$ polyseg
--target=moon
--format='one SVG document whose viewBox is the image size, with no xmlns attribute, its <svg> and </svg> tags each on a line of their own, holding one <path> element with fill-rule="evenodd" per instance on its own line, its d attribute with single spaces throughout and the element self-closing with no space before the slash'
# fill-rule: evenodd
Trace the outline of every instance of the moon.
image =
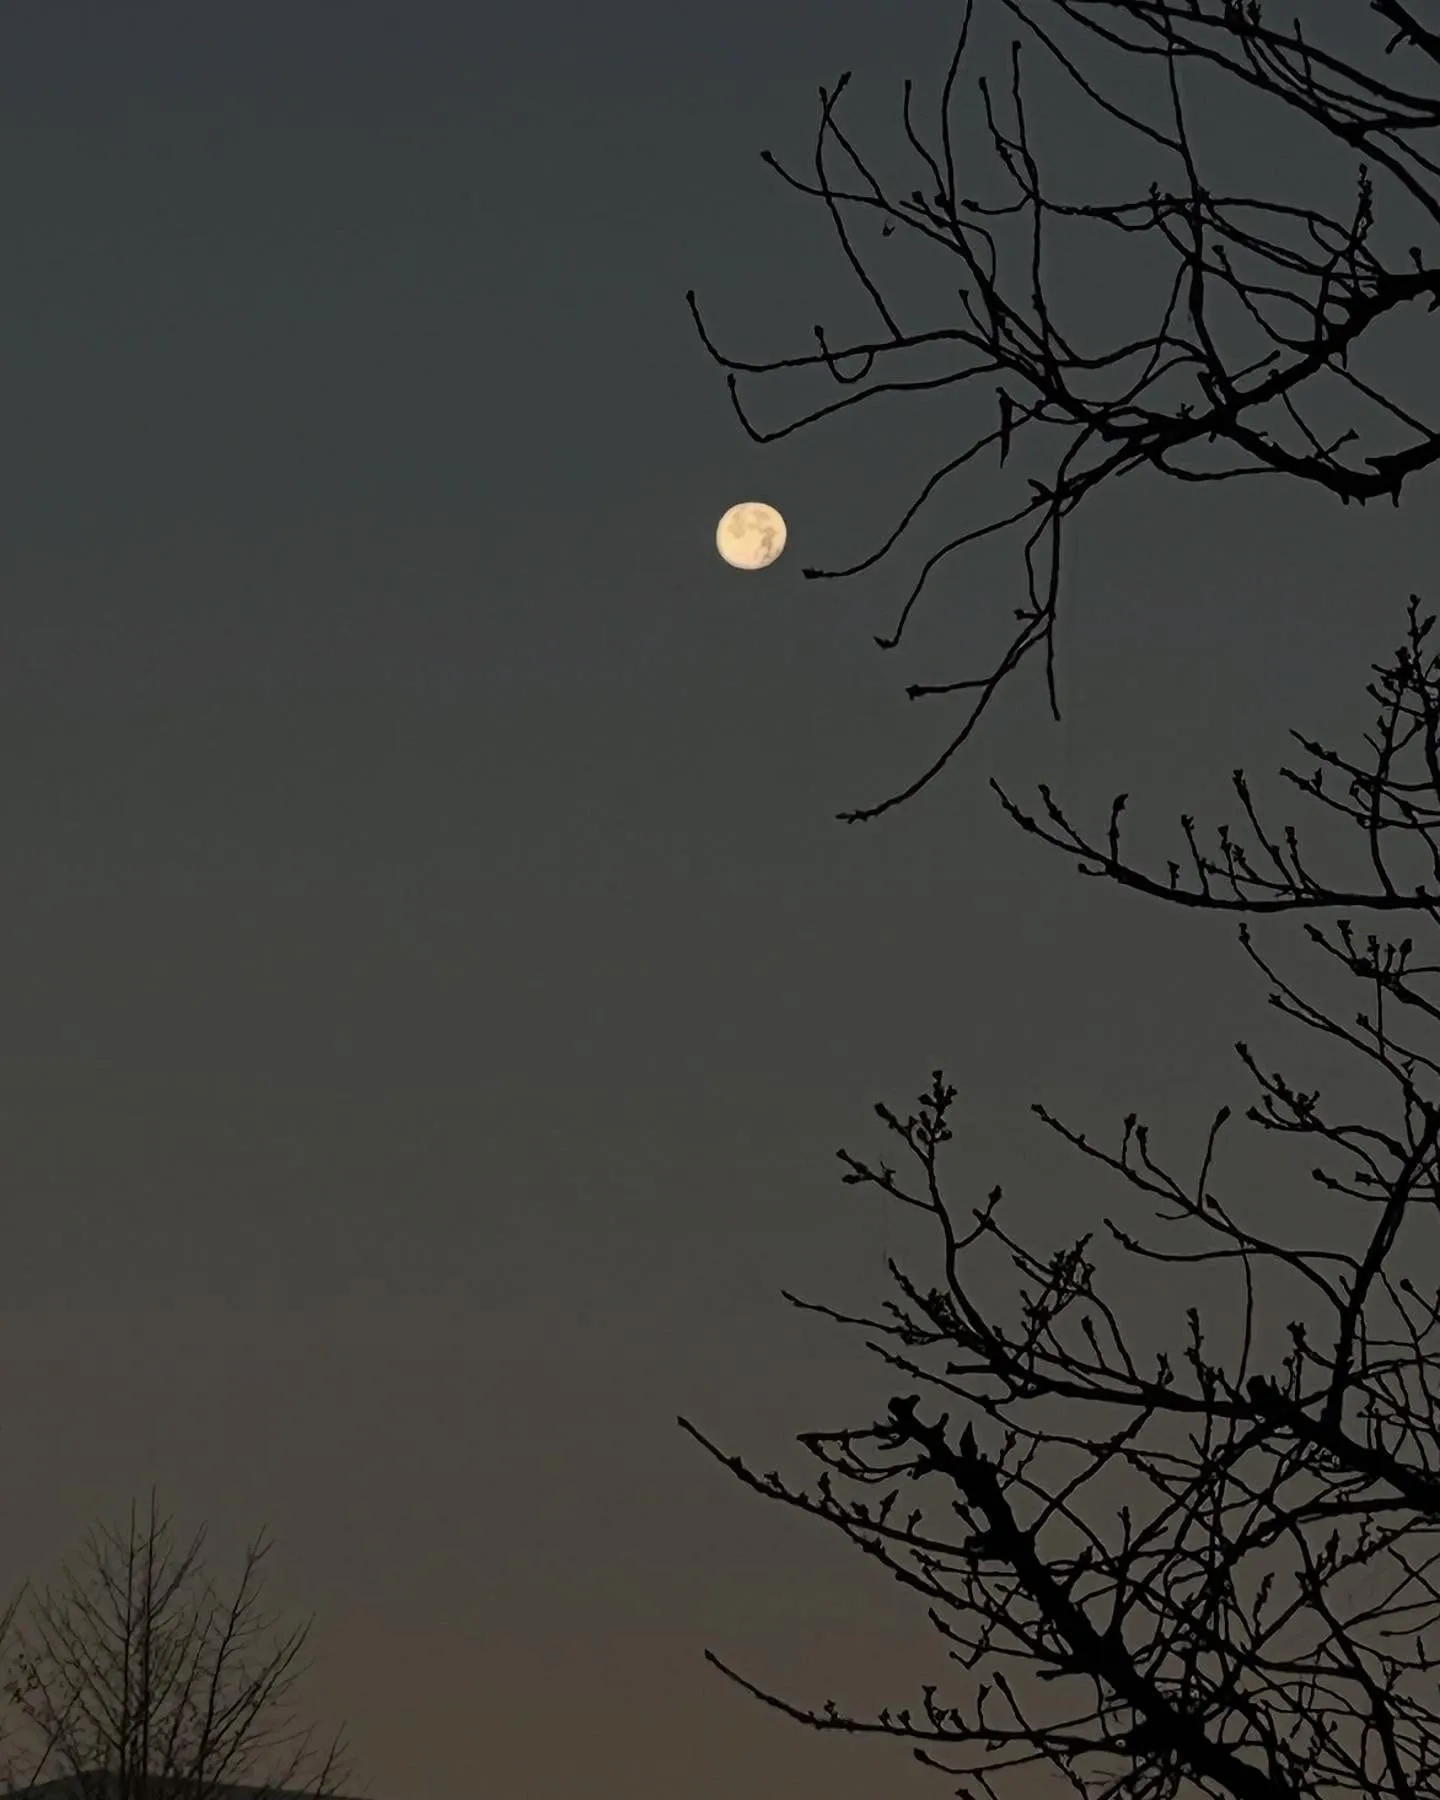
<svg viewBox="0 0 1440 1800">
<path fill-rule="evenodd" d="M 777 559 L 785 547 L 787 531 L 784 519 L 776 509 L 762 502 L 742 502 L 730 507 L 721 518 L 716 531 L 716 546 L 722 558 L 733 567 L 744 570 L 756 570 L 767 566 Z"/>
</svg>

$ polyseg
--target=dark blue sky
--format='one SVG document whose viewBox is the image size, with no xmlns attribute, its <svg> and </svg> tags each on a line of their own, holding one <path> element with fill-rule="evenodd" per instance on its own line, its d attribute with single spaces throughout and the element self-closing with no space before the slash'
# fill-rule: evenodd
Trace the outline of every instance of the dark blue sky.
<svg viewBox="0 0 1440 1800">
<path fill-rule="evenodd" d="M 1220 818 L 1229 769 L 1287 761 L 1286 729 L 1353 731 L 1363 678 L 1433 574 L 1432 481 L 1397 513 L 1241 484 L 1179 491 L 1139 480 L 1096 501 L 1075 534 L 1056 728 L 1027 680 L 940 786 L 867 828 L 833 820 L 913 775 L 946 734 L 902 689 L 974 666 L 1022 596 L 1017 544 L 987 544 L 952 572 L 903 653 L 879 654 L 919 549 L 850 584 L 805 584 L 800 567 L 863 555 L 968 425 L 946 399 L 891 406 L 757 450 L 741 433 L 683 305 L 693 285 L 721 342 L 757 358 L 807 348 L 812 324 L 864 320 L 823 222 L 760 166 L 760 148 L 808 161 L 818 84 L 854 68 L 854 127 L 898 166 L 900 77 L 935 91 L 953 9 L 796 0 L 779 7 L 328 5 L 112 5 L 0 10 L 0 493 L 0 857 L 0 1167 L 8 1200 L 0 1337 L 9 1382 L 0 1582 L 47 1576 L 90 1524 L 157 1480 L 184 1522 L 210 1519 L 218 1553 L 267 1519 L 278 1541 L 275 1596 L 317 1616 L 314 1711 L 349 1721 L 357 1770 L 375 1800 L 771 1800 L 943 1789 L 896 1751 L 812 1738 L 735 1693 L 700 1661 L 704 1645 L 802 1699 L 901 1705 L 940 1667 L 924 1620 L 842 1545 L 742 1493 L 673 1426 L 679 1409 L 766 1468 L 799 1430 L 855 1419 L 879 1388 L 856 1347 L 783 1306 L 778 1290 L 875 1305 L 882 1251 L 926 1247 L 839 1180 L 835 1146 L 878 1153 L 871 1102 L 906 1103 L 941 1063 L 962 1088 L 956 1193 L 1005 1184 L 1032 1242 L 1057 1242 L 1122 1202 L 1030 1119 L 1032 1099 L 1100 1137 L 1135 1107 L 1184 1162 L 1218 1104 L 1249 1099 L 1230 1044 L 1274 1028 L 1224 923 L 1170 916 L 1081 880 L 1005 824 L 984 783 L 1048 780 L 1090 820 L 1128 787 L 1138 843 L 1173 855 L 1179 811 Z M 1065 178 L 1145 186 L 1120 149 L 1058 95 L 1037 111 Z M 762 576 L 728 572 L 712 549 L 718 514 L 752 496 L 785 510 L 790 549 Z M 1316 170 L 1305 144 L 1236 113 L 1215 150 L 1297 183 Z M 1132 297 L 1127 278 L 1080 258 L 1058 279 L 1090 330 Z M 943 495 L 936 530 L 1000 504 L 990 468 Z M 950 273 L 905 267 L 906 292 L 943 317 Z"/>
</svg>

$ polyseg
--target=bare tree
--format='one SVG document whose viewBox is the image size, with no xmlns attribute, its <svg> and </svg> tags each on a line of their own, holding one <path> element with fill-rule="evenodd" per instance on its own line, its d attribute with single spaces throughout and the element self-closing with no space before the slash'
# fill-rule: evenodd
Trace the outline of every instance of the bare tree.
<svg viewBox="0 0 1440 1800">
<path fill-rule="evenodd" d="M 27 1731 L 31 1785 L 48 1775 L 64 1775 L 79 1800 L 171 1800 L 178 1791 L 191 1800 L 213 1800 L 245 1782 L 266 1792 L 302 1789 L 318 1798 L 334 1793 L 343 1773 L 339 1735 L 318 1759 L 311 1756 L 311 1732 L 294 1730 L 289 1696 L 303 1669 L 297 1663 L 311 1628 L 308 1622 L 267 1644 L 276 1619 L 260 1611 L 259 1577 L 270 1547 L 262 1533 L 247 1549 L 242 1575 L 229 1599 L 220 1598 L 202 1565 L 203 1525 L 183 1552 L 174 1549 L 170 1519 L 160 1517 L 152 1489 L 147 1519 L 139 1520 L 132 1502 L 128 1530 L 90 1532 L 80 1569 L 65 1569 L 61 1590 L 33 1596 L 20 1618 L 6 1691 Z"/>
<path fill-rule="evenodd" d="M 735 412 L 752 440 L 765 444 L 886 394 L 918 395 L 993 380 L 997 423 L 956 446 L 879 545 L 848 568 L 805 568 L 807 579 L 841 579 L 876 565 L 892 551 L 940 487 L 993 446 L 1000 463 L 1037 435 L 1056 445 L 1046 479 L 1027 478 L 1012 510 L 958 531 L 924 560 L 882 649 L 895 648 L 926 585 L 943 559 L 993 533 L 1024 528 L 1027 603 L 1014 612 L 1020 626 L 988 674 L 907 688 L 908 697 L 962 696 L 965 716 L 941 755 L 901 793 L 839 817 L 868 820 L 918 793 L 964 744 L 1005 678 L 1037 650 L 1043 655 L 1051 714 L 1059 718 L 1053 645 L 1066 523 L 1095 489 L 1145 468 L 1190 483 L 1279 474 L 1356 502 L 1399 497 L 1408 478 L 1440 459 L 1440 431 L 1413 413 L 1414 400 L 1367 375 L 1366 355 L 1392 343 L 1419 302 L 1440 305 L 1440 165 L 1426 151 L 1440 122 L 1440 33 L 1399 0 L 1371 0 L 1375 66 L 1272 22 L 1259 0 L 992 0 L 1100 113 L 1135 132 L 1137 164 L 1148 155 L 1165 174 L 1128 199 L 1072 202 L 1046 192 L 1026 110 L 1021 41 L 1011 45 L 1007 118 L 985 77 L 977 101 L 1009 198 L 989 205 L 960 190 L 954 134 L 957 87 L 975 6 L 965 0 L 957 44 L 942 83 L 938 121 L 927 142 L 915 122 L 911 83 L 905 83 L 902 125 L 920 184 L 903 197 L 885 189 L 837 116 L 849 73 L 822 94 L 812 180 L 789 172 L 767 151 L 762 156 L 790 187 L 827 207 L 843 255 L 876 317 L 876 329 L 839 345 L 817 324 L 813 352 L 761 362 L 740 360 L 716 348 L 691 290 L 687 298 L 704 345 L 725 370 Z M 1354 159 L 1354 194 L 1335 212 L 1212 190 L 1203 177 L 1186 85 L 1203 74 L 1257 100 L 1301 133 Z M 1104 271 L 1115 235 L 1144 239 L 1157 258 L 1154 320 L 1090 354 L 1077 349 L 1053 304 L 1050 258 L 1054 227 L 1094 229 L 1087 267 Z M 956 260 L 963 285 L 939 284 L 938 318 L 911 325 L 877 269 L 881 238 L 899 231 Z M 822 370 L 843 394 L 776 428 L 757 428 L 740 399 L 736 376 Z M 1124 55 L 1139 78 L 1152 73 L 1165 122 L 1156 125 L 1107 94 L 1083 52 Z M 1378 183 L 1424 239 L 1387 258 L 1374 241 Z M 1316 413 L 1337 408 L 1356 422 L 1327 439 Z M 1351 28 L 1365 30 L 1360 0 L 1348 0 Z M 1393 77 L 1384 59 L 1399 49 L 1404 68 Z M 1229 110 L 1222 94 L 1211 105 L 1217 119 Z"/>
<path fill-rule="evenodd" d="M 1156 878 L 1125 861 L 1119 798 L 1100 837 L 1076 828 L 1047 791 L 1035 815 L 1001 795 L 1015 820 L 1095 875 L 1170 904 L 1250 915 L 1299 913 L 1320 965 L 1367 996 L 1351 1023 L 1307 998 L 1262 955 L 1243 921 L 1239 940 L 1281 1015 L 1338 1046 L 1377 1104 L 1333 1108 L 1235 1046 L 1259 1093 L 1245 1118 L 1318 1154 L 1311 1194 L 1283 1192 L 1285 1235 L 1277 1236 L 1217 1176 L 1218 1141 L 1230 1109 L 1215 1114 L 1193 1180 L 1168 1172 L 1133 1114 L 1109 1150 L 1035 1106 L 1041 1120 L 1167 1222 L 1158 1236 L 1115 1221 L 1049 1253 L 1032 1250 L 1003 1223 L 999 1187 L 964 1220 L 943 1193 L 939 1165 L 956 1091 L 939 1074 L 908 1118 L 876 1108 L 903 1148 L 908 1175 L 840 1153 L 846 1175 L 930 1220 L 938 1241 L 935 1280 L 921 1283 L 887 1262 L 898 1296 L 869 1318 L 785 1295 L 792 1304 L 865 1331 L 867 1345 L 910 1390 L 867 1427 L 805 1433 L 798 1440 L 820 1468 L 813 1490 L 753 1471 L 682 1418 L 680 1423 L 752 1490 L 822 1519 L 923 1601 L 957 1691 L 926 1685 L 917 1704 L 864 1717 L 777 1698 L 707 1651 L 710 1661 L 755 1696 L 818 1730 L 873 1733 L 910 1742 L 919 1761 L 961 1777 L 957 1792 L 995 1795 L 1007 1771 L 1048 1767 L 1084 1797 L 1170 1797 L 1184 1787 L 1238 1800 L 1357 1795 L 1426 1800 L 1440 1792 L 1440 1707 L 1435 1684 L 1440 1544 L 1440 1230 L 1440 957 L 1356 929 L 1354 914 L 1403 915 L 1406 932 L 1440 935 L 1440 663 L 1412 598 L 1405 641 L 1367 689 L 1379 708 L 1363 762 L 1292 733 L 1315 767 L 1284 778 L 1339 819 L 1362 855 L 1359 881 L 1321 877 L 1292 829 L 1266 826 L 1241 772 L 1233 778 L 1246 824 L 1206 850 L 1184 818 L 1185 858 Z M 1138 1346 L 1102 1264 L 1175 1281 L 1175 1352 Z M 1230 1286 L 1218 1322 L 1234 1350 L 1217 1353 L 1215 1319 L 1194 1302 L 1206 1278 Z M 1011 1317 L 997 1301 L 1007 1267 L 1018 1288 Z"/>
</svg>

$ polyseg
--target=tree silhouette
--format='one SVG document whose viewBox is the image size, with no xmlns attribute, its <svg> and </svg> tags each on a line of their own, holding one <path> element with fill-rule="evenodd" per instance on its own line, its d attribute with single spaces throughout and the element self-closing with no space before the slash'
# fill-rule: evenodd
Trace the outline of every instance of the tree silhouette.
<svg viewBox="0 0 1440 1800">
<path fill-rule="evenodd" d="M 1377 182 L 1431 243 L 1440 220 L 1440 166 L 1419 146 L 1440 124 L 1440 37 L 1399 0 L 1370 0 L 1378 71 L 1268 20 L 1258 0 L 996 0 L 1099 112 L 1135 132 L 1137 162 L 1148 157 L 1164 174 L 1128 200 L 1065 202 L 1045 191 L 1026 110 L 1021 41 L 1012 44 L 1005 118 L 987 79 L 978 81 L 979 110 L 1010 195 L 989 205 L 960 191 L 954 135 L 955 96 L 975 4 L 966 0 L 957 42 L 942 84 L 938 123 L 928 143 L 915 123 L 911 83 L 904 84 L 903 128 L 921 184 L 904 197 L 887 192 L 839 121 L 848 72 L 822 93 L 812 181 L 788 172 L 767 150 L 762 157 L 790 187 L 827 207 L 843 255 L 878 319 L 876 330 L 837 346 L 817 324 L 814 351 L 765 362 L 741 361 L 716 348 L 691 290 L 686 296 L 705 348 L 725 369 L 734 410 L 753 441 L 768 443 L 885 394 L 925 395 L 971 382 L 995 383 L 996 423 L 955 448 L 876 548 L 847 568 L 805 568 L 807 579 L 844 579 L 888 556 L 942 484 L 993 446 L 1000 464 L 1038 435 L 1057 446 L 1046 479 L 1026 478 L 1012 510 L 959 531 L 925 559 L 882 648 L 893 649 L 936 567 L 957 551 L 997 532 L 1024 528 L 1027 603 L 1014 612 L 1020 626 L 988 674 L 907 688 L 908 697 L 962 696 L 965 716 L 943 753 L 903 791 L 840 818 L 868 820 L 920 792 L 966 741 L 1005 679 L 1035 651 L 1043 654 L 1050 709 L 1058 720 L 1054 643 L 1066 523 L 1094 490 L 1144 468 L 1190 483 L 1281 474 L 1349 501 L 1399 500 L 1406 479 L 1440 459 L 1440 433 L 1365 373 L 1367 354 L 1391 342 L 1417 308 L 1440 305 L 1440 254 L 1414 243 L 1388 257 L 1374 242 Z M 1355 161 L 1354 190 L 1337 213 L 1211 190 L 1203 178 L 1184 92 L 1192 72 L 1229 82 L 1232 100 L 1247 92 L 1318 145 L 1339 145 Z M 1061 222 L 1094 231 L 1087 267 L 1104 271 L 1120 236 L 1147 241 L 1160 274 L 1151 326 L 1087 354 L 1066 334 L 1049 288 L 1050 237 Z M 880 239 L 902 231 L 959 262 L 958 304 L 947 280 L 938 323 L 906 324 L 874 266 Z M 843 394 L 774 429 L 754 426 L 740 399 L 736 376 L 822 369 Z M 1121 52 L 1141 79 L 1152 75 L 1166 123 L 1155 125 L 1104 92 L 1083 51 Z M 1330 436 L 1311 420 L 1336 406 L 1357 422 Z M 1403 86 L 1383 60 L 1403 50 Z M 931 374 L 939 355 L 955 359 L 947 373 Z"/>
<path fill-rule="evenodd" d="M 147 1520 L 138 1520 L 133 1502 L 127 1531 L 90 1532 L 81 1568 L 66 1571 L 61 1590 L 31 1597 L 19 1620 L 6 1691 L 29 1739 L 30 1786 L 48 1775 L 63 1774 L 80 1800 L 214 1800 L 242 1782 L 269 1793 L 301 1787 L 317 1799 L 334 1793 L 342 1774 L 339 1735 L 316 1763 L 310 1753 L 311 1732 L 294 1731 L 288 1697 L 303 1670 L 296 1665 L 310 1630 L 308 1621 L 267 1647 L 259 1643 L 276 1622 L 259 1611 L 261 1565 L 270 1548 L 262 1534 L 248 1547 L 241 1576 L 229 1600 L 219 1597 L 201 1562 L 204 1526 L 181 1553 L 173 1547 L 170 1520 L 160 1517 L 152 1489 Z"/>
<path fill-rule="evenodd" d="M 867 1332 L 867 1346 L 914 1391 L 897 1393 L 878 1422 L 798 1438 L 821 1468 L 813 1491 L 752 1470 L 682 1418 L 680 1424 L 751 1489 L 824 1520 L 924 1601 L 963 1691 L 863 1719 L 778 1698 L 706 1654 L 748 1692 L 812 1727 L 908 1739 L 919 1761 L 961 1776 L 960 1792 L 993 1795 L 1003 1771 L 1047 1765 L 1084 1796 L 1172 1797 L 1183 1785 L 1238 1800 L 1365 1794 L 1424 1800 L 1440 1791 L 1440 1711 L 1435 1688 L 1440 1510 L 1440 1411 L 1434 1362 L 1440 1325 L 1440 1077 L 1437 976 L 1410 934 L 1397 943 L 1357 930 L 1352 914 L 1402 914 L 1413 932 L 1440 926 L 1440 662 L 1412 597 L 1405 641 L 1366 689 L 1379 707 L 1364 763 L 1292 733 L 1315 767 L 1284 779 L 1344 822 L 1368 871 L 1357 884 L 1316 874 L 1292 827 L 1268 828 L 1241 772 L 1233 777 L 1245 822 L 1207 850 L 1184 818 L 1185 859 L 1156 879 L 1125 861 L 1118 798 L 1100 838 L 1080 831 L 1046 790 L 1035 814 L 1001 793 L 1015 821 L 1095 875 L 1172 904 L 1249 915 L 1300 913 L 1308 942 L 1365 990 L 1366 1005 L 1348 1024 L 1305 997 L 1261 953 L 1243 921 L 1239 940 L 1281 1014 L 1343 1047 L 1385 1101 L 1357 1120 L 1236 1049 L 1259 1094 L 1244 1116 L 1261 1129 L 1315 1143 L 1311 1177 L 1341 1220 L 1335 1246 L 1326 1245 L 1318 1208 L 1289 1197 L 1287 1237 L 1268 1236 L 1216 1179 L 1217 1145 L 1230 1109 L 1216 1113 L 1193 1181 L 1168 1173 L 1133 1114 L 1109 1150 L 1035 1106 L 1043 1123 L 1119 1179 L 1166 1223 L 1158 1238 L 1113 1221 L 1046 1255 L 1030 1249 L 1002 1221 L 1000 1188 L 964 1222 L 943 1194 L 938 1163 L 956 1093 L 939 1072 L 909 1117 L 875 1109 L 904 1148 L 910 1177 L 840 1152 L 846 1182 L 869 1185 L 934 1222 L 941 1266 L 932 1286 L 887 1263 L 899 1297 L 870 1319 L 785 1295 L 792 1304 Z M 1186 1326 L 1176 1356 L 1141 1352 L 1099 1267 L 1107 1257 L 1153 1284 L 1170 1268 Z M 1219 1321 L 1236 1348 L 1223 1356 L 1194 1296 L 1200 1268 L 1233 1286 Z M 1013 1318 L 1002 1317 L 992 1256 L 1019 1284 Z"/>
</svg>

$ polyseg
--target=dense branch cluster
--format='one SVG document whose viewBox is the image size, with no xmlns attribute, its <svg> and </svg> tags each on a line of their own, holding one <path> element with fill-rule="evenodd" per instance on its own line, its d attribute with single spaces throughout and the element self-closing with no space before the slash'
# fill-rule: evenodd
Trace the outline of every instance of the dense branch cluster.
<svg viewBox="0 0 1440 1800">
<path fill-rule="evenodd" d="M 1440 941 L 1440 663 L 1413 598 L 1404 642 L 1367 688 L 1378 709 L 1365 760 L 1296 736 L 1318 767 L 1288 781 L 1346 822 L 1373 874 L 1368 886 L 1327 886 L 1291 828 L 1271 829 L 1237 773 L 1245 821 L 1207 850 L 1184 819 L 1189 869 L 1157 879 L 1125 861 L 1116 802 L 1103 843 L 1090 840 L 1047 793 L 1042 820 L 1004 797 L 1013 817 L 1090 872 L 1171 903 L 1236 913 L 1301 913 L 1309 940 L 1364 990 L 1362 1009 L 1347 1023 L 1309 1001 L 1262 956 L 1242 921 L 1240 938 L 1282 1015 L 1342 1046 L 1389 1089 L 1394 1120 L 1357 1120 L 1236 1049 L 1259 1093 L 1245 1117 L 1328 1160 L 1310 1174 L 1349 1225 L 1336 1246 L 1311 1244 L 1303 1183 L 1284 1205 L 1294 1237 L 1267 1236 L 1216 1166 L 1228 1108 L 1215 1115 L 1193 1179 L 1168 1172 L 1133 1114 L 1109 1150 L 1035 1106 L 1042 1122 L 1110 1173 L 1164 1225 L 1157 1234 L 1108 1220 L 1105 1257 L 1089 1235 L 1042 1255 L 1004 1224 L 999 1188 L 964 1221 L 943 1191 L 939 1162 L 956 1093 L 939 1072 L 909 1117 L 877 1107 L 910 1172 L 840 1154 L 848 1182 L 866 1185 L 930 1219 L 939 1242 L 939 1279 L 926 1285 L 888 1264 L 899 1295 L 869 1319 L 787 1296 L 794 1304 L 860 1329 L 903 1389 L 867 1427 L 802 1435 L 821 1472 L 812 1490 L 754 1470 L 680 1422 L 752 1489 L 824 1520 L 922 1599 L 952 1665 L 953 1695 L 927 1685 L 918 1705 L 865 1718 L 783 1701 L 711 1658 L 751 1693 L 814 1727 L 905 1738 L 922 1761 L 961 1776 L 961 1791 L 994 1795 L 1005 1770 L 1048 1765 L 1082 1796 L 1171 1797 L 1184 1787 L 1241 1800 L 1440 1797 L 1440 1712 L 1437 1699 L 1440 1529 L 1440 1293 L 1435 1212 L 1440 1205 L 1440 969 L 1416 943 Z M 1187 1322 L 1173 1355 L 1142 1352 L 1099 1270 L 1106 1256 L 1177 1284 L 1175 1316 Z M 1221 1316 L 1223 1355 L 1191 1285 L 1199 1267 L 1233 1287 Z M 1002 1317 L 982 1258 L 1009 1263 L 1019 1284 L 1014 1317 Z M 1399 943 L 1356 929 L 1352 914 L 1406 915 Z"/>
<path fill-rule="evenodd" d="M 1090 103 L 1146 140 L 1171 174 L 1126 201 L 1067 204 L 1046 193 L 1027 117 L 1020 42 L 1012 46 L 1007 120 L 984 77 L 977 83 L 986 129 L 1013 198 L 990 206 L 960 192 L 951 120 L 975 2 L 969 0 L 943 84 L 935 140 L 921 138 L 906 83 L 903 124 L 922 184 L 903 197 L 887 192 L 836 116 L 849 75 L 822 93 L 812 181 L 764 157 L 791 187 L 827 206 L 843 254 L 877 315 L 877 332 L 837 346 L 817 324 L 813 353 L 762 362 L 738 361 L 714 344 L 692 293 L 687 296 L 704 345 L 724 368 L 736 413 L 754 441 L 769 442 L 886 394 L 931 392 L 994 379 L 998 420 L 935 470 L 882 543 L 849 568 L 805 569 L 807 578 L 838 579 L 874 566 L 891 551 L 940 487 L 992 446 L 1003 465 L 1020 439 L 1038 434 L 1055 447 L 1049 474 L 1000 517 L 959 530 L 925 559 L 882 648 L 894 648 L 935 569 L 957 551 L 997 532 L 1023 527 L 1027 599 L 1006 649 L 986 675 L 908 687 L 910 697 L 964 695 L 968 710 L 942 754 L 903 792 L 842 818 L 869 819 L 919 792 L 967 740 L 1004 679 L 1036 650 L 1043 654 L 1051 711 L 1059 717 L 1053 648 L 1066 522 L 1097 487 L 1145 468 L 1190 483 L 1283 474 L 1355 502 L 1399 497 L 1408 478 L 1440 459 L 1440 429 L 1362 374 L 1354 351 L 1373 349 L 1404 316 L 1440 306 L 1440 166 L 1422 147 L 1440 124 L 1440 39 L 1400 0 L 1371 0 L 1370 10 L 1391 31 L 1383 53 L 1408 52 L 1409 80 L 1390 80 L 1309 41 L 1298 19 L 1286 30 L 1271 23 L 1258 0 L 998 0 Z M 1187 67 L 1229 80 L 1354 155 L 1354 197 L 1336 214 L 1212 189 L 1204 179 L 1183 95 Z M 1061 219 L 1095 228 L 1094 266 L 1105 267 L 1108 232 L 1147 238 L 1170 273 L 1157 318 L 1142 334 L 1087 355 L 1066 335 L 1047 287 L 1051 233 Z M 927 329 L 903 328 L 874 268 L 875 239 L 899 229 L 958 259 L 958 315 Z M 1160 79 L 1168 123 L 1158 127 L 1102 94 L 1047 19 L 1130 56 Z M 759 429 L 741 403 L 736 376 L 822 369 L 844 394 L 780 428 Z M 1427 240 L 1388 260 L 1373 243 L 1377 178 L 1417 208 Z M 1349 399 L 1362 421 L 1326 438 L 1314 420 L 1315 404 L 1328 391 Z M 995 233 L 1002 219 L 1022 225 L 1023 271 L 1007 279 Z M 906 362 L 953 350 L 956 367 L 938 375 L 906 379 Z M 1236 459 L 1219 469 L 1206 464 L 1214 444 Z"/>
</svg>

